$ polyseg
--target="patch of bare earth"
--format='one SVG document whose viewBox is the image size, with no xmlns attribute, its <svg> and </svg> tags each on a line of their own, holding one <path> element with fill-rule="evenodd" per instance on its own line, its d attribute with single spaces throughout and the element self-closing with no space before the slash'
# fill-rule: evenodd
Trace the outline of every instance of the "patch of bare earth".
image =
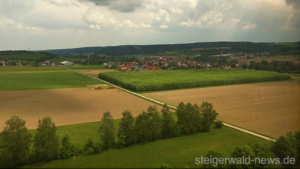
<svg viewBox="0 0 300 169">
<path fill-rule="evenodd" d="M 284 82 L 275 82 L 261 83 L 237 85 L 203 88 L 168 91 L 162 92 L 148 93 L 142 94 L 144 95 L 177 106 L 179 102 L 192 103 L 196 103 L 199 105 L 204 101 L 211 102 L 219 114 L 218 119 L 254 131 L 276 138 L 277 138 L 281 135 L 285 135 L 287 131 L 295 131 L 300 129 L 299 86 L 299 81 L 286 81 Z"/>
<path fill-rule="evenodd" d="M 38 119 L 48 116 L 52 117 L 57 126 L 64 125 L 87 122 L 100 121 L 104 112 L 110 111 L 114 119 L 121 119 L 123 110 L 130 110 L 134 116 L 136 116 L 143 111 L 147 110 L 148 106 L 154 106 L 155 104 L 117 89 L 111 90 L 91 90 L 87 88 L 73 88 L 71 89 L 62 89 L 15 91 L 0 91 L 0 131 L 4 128 L 6 119 L 7 121 L 11 116 L 16 115 L 25 120 L 26 120 L 26 126 L 31 129 L 36 128 Z M 157 106 L 160 110 L 161 106 Z"/>
<path fill-rule="evenodd" d="M 111 69 L 86 69 L 84 70 L 76 70 L 76 71 L 86 74 L 90 75 L 94 77 L 98 78 L 98 74 L 100 73 L 107 72 L 117 72 L 117 70 Z"/>
</svg>

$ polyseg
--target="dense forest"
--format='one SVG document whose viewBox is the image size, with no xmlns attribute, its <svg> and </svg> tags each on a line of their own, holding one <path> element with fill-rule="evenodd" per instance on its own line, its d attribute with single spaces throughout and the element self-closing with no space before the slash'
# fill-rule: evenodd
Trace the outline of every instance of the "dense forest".
<svg viewBox="0 0 300 169">
<path fill-rule="evenodd" d="M 111 56 L 129 55 L 136 54 L 159 54 L 160 52 L 186 49 L 190 49 L 186 51 L 190 51 L 194 48 L 201 48 L 224 47 L 231 47 L 230 52 L 239 52 L 254 53 L 269 52 L 273 55 L 283 54 L 294 55 L 299 55 L 300 51 L 300 42 L 294 43 L 264 43 L 242 42 L 200 42 L 198 43 L 176 44 L 168 44 L 146 45 L 128 45 L 118 46 L 96 47 L 89 47 L 69 49 L 44 50 L 47 52 L 58 54 L 66 56 L 70 56 L 75 53 L 80 54 L 88 53 L 97 54 L 101 54 Z"/>
</svg>

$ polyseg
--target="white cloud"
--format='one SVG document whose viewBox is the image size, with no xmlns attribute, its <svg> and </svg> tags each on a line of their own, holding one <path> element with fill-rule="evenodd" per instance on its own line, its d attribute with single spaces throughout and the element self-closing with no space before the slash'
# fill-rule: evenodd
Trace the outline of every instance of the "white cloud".
<svg viewBox="0 0 300 169">
<path fill-rule="evenodd" d="M 255 24 L 248 24 L 242 27 L 244 28 L 242 29 L 247 30 L 253 30 L 257 28 L 257 25 Z"/>
<path fill-rule="evenodd" d="M 116 27 L 116 28 L 120 29 L 121 28 L 150 28 L 151 26 L 151 25 L 143 23 L 144 22 L 140 23 L 134 23 L 130 20 L 126 20 L 122 22 L 117 24 Z"/>
<path fill-rule="evenodd" d="M 239 23 L 240 21 L 240 19 L 234 18 L 235 19 L 231 19 L 232 23 Z"/>
<path fill-rule="evenodd" d="M 22 0 L 0 0 L 0 50 L 6 49 L 23 48 L 29 44 L 38 49 L 106 45 L 158 43 L 174 43 L 203 41 L 224 40 L 269 41 L 299 41 L 299 31 L 300 24 L 299 19 L 299 3 L 294 0 L 253 0 L 249 1 L 231 0 L 170 0 L 166 1 L 156 0 L 147 1 L 141 0 L 130 0 L 126 1 L 118 0 L 113 1 L 105 0 Z M 110 37 L 118 37 L 118 41 Z"/>
<path fill-rule="evenodd" d="M 161 25 L 160 28 L 164 29 L 168 28 L 168 25 Z"/>
<path fill-rule="evenodd" d="M 95 29 L 100 30 L 100 25 L 95 24 L 91 24 L 89 27 L 92 29 Z"/>
</svg>

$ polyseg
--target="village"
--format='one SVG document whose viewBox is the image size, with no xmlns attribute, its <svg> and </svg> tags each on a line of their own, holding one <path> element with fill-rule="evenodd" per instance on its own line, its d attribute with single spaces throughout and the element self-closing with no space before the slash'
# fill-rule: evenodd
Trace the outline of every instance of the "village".
<svg viewBox="0 0 300 169">
<path fill-rule="evenodd" d="M 117 62 L 111 62 L 103 63 L 103 67 L 104 66 L 108 68 L 113 68 L 117 69 L 121 71 L 154 71 L 158 70 L 187 69 L 225 69 L 242 68 L 242 64 L 236 60 L 245 60 L 248 58 L 254 58 L 254 53 L 241 54 L 243 53 L 229 54 L 222 54 L 222 51 L 220 55 L 210 55 L 208 58 L 209 61 L 204 62 L 200 55 L 196 55 L 192 57 L 164 56 L 139 56 L 135 57 L 135 61 L 127 62 L 129 61 Z"/>
</svg>

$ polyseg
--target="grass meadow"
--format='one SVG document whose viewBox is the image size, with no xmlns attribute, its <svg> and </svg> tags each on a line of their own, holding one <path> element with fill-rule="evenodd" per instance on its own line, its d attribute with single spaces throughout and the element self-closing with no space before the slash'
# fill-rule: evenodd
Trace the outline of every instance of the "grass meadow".
<svg viewBox="0 0 300 169">
<path fill-rule="evenodd" d="M 89 84 L 100 84 L 101 82 L 99 81 L 74 72 L 63 69 L 59 67 L 28 67 L 22 66 L 18 67 L 14 66 L 10 67 L 6 66 L 4 67 L 0 67 L 0 91 L 24 90 L 33 90 L 50 89 L 69 88 L 73 88 L 84 87 Z"/>
<path fill-rule="evenodd" d="M 198 87 L 213 86 L 236 84 L 249 83 L 269 81 L 274 81 L 287 80 L 291 79 L 290 76 L 274 72 L 266 71 L 238 70 L 239 69 L 231 70 L 226 70 L 222 69 L 220 70 L 173 70 L 153 71 L 131 72 L 107 72 L 99 74 L 99 78 L 103 79 L 127 89 L 140 92 L 143 91 L 150 91 L 163 90 L 178 89 Z"/>
<path fill-rule="evenodd" d="M 147 143 L 134 145 L 126 148 L 118 149 L 109 149 L 111 150 L 101 152 L 97 155 L 79 156 L 64 160 L 57 160 L 42 164 L 38 164 L 31 166 L 26 167 L 39 168 L 152 168 L 157 165 L 163 163 L 168 163 L 175 168 L 182 168 L 187 165 L 191 167 L 197 167 L 195 164 L 195 158 L 203 156 L 210 150 L 223 151 L 228 158 L 231 151 L 237 146 L 247 143 L 259 143 L 269 145 L 271 142 L 259 138 L 233 129 L 223 126 L 223 128 L 217 129 L 212 128 L 210 132 L 198 133 L 191 135 L 178 137 L 169 139 L 165 139 Z M 81 148 L 90 136 L 94 142 L 101 142 L 97 132 L 100 122 L 92 122 L 94 123 L 73 124 L 75 125 L 61 126 L 57 127 L 57 134 L 62 138 L 63 134 L 68 133 L 72 142 Z M 115 125 L 117 129 L 118 127 L 119 120 L 115 120 Z M 34 134 L 35 130 L 29 130 Z"/>
</svg>

